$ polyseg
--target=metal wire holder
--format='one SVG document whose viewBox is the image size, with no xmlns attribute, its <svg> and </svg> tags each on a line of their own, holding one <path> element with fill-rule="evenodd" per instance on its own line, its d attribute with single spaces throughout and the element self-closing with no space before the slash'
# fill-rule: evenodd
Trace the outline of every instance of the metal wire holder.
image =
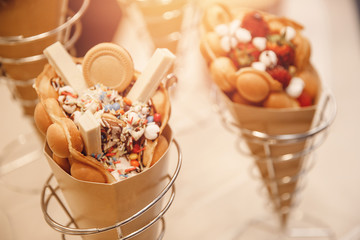
<svg viewBox="0 0 360 240">
<path fill-rule="evenodd" d="M 337 108 L 334 96 L 328 90 L 324 90 L 325 96 L 320 108 L 320 112 L 316 121 L 311 129 L 305 132 L 293 134 L 270 135 L 263 132 L 250 130 L 242 127 L 233 120 L 220 98 L 217 88 L 213 92 L 216 103 L 214 106 L 220 117 L 225 128 L 231 132 L 237 132 L 238 136 L 236 146 L 241 153 L 254 159 L 254 163 L 251 167 L 250 172 L 251 176 L 263 180 L 263 185 L 262 192 L 267 192 L 269 200 L 268 205 L 273 207 L 273 209 L 280 219 L 280 230 L 286 235 L 290 235 L 287 228 L 287 223 L 281 219 L 291 213 L 293 208 L 297 205 L 297 201 L 292 201 L 290 205 L 284 206 L 282 203 L 290 199 L 295 200 L 295 198 L 304 187 L 300 182 L 303 181 L 303 176 L 314 166 L 314 156 L 310 156 L 324 141 L 327 135 L 327 131 L 329 127 L 333 122 L 335 118 Z M 276 176 L 275 164 L 289 162 L 294 160 L 298 162 L 299 158 L 302 162 L 301 167 L 297 173 L 280 177 Z M 272 155 L 272 146 L 282 146 L 303 143 L 305 147 L 300 151 L 276 156 Z M 247 147 L 246 141 L 262 146 L 264 152 L 263 156 L 253 154 Z M 260 163 L 266 166 L 266 176 L 256 172 Z M 289 192 L 283 191 L 282 187 L 290 186 L 291 184 L 295 184 L 296 188 Z M 332 236 L 332 232 L 326 232 L 324 235 Z"/>
<path fill-rule="evenodd" d="M 95 234 L 115 229 L 119 230 L 122 226 L 130 222 L 144 213 L 162 199 L 167 192 L 171 189 L 171 194 L 169 197 L 168 201 L 159 213 L 149 223 L 137 230 L 123 237 L 119 232 L 119 240 L 124 240 L 129 239 L 139 234 L 147 229 L 160 220 L 162 224 L 161 232 L 158 237 L 158 239 L 162 239 L 165 232 L 165 226 L 164 215 L 170 207 L 175 197 L 175 181 L 180 171 L 182 163 L 182 155 L 180 147 L 177 141 L 172 139 L 177 151 L 177 165 L 172 176 L 168 175 L 169 181 L 168 183 L 155 199 L 142 209 L 130 217 L 107 227 L 97 228 L 79 228 L 76 223 L 75 219 L 72 217 L 70 212 L 65 205 L 58 194 L 60 190 L 58 185 L 52 186 L 51 182 L 53 175 L 50 176 L 43 188 L 41 196 L 41 206 L 45 220 L 51 228 L 63 234 L 62 235 L 62 239 L 66 239 L 66 235 L 79 235 L 81 236 Z M 69 219 L 69 223 L 65 225 L 61 224 L 50 216 L 48 212 L 49 203 L 53 198 Z"/>
<path fill-rule="evenodd" d="M 81 34 L 82 28 L 81 22 L 79 21 L 85 12 L 89 5 L 90 0 L 82 0 L 82 4 L 79 9 L 75 13 L 69 9 L 67 9 L 66 17 L 66 21 L 62 24 L 52 30 L 35 35 L 27 37 L 19 36 L 0 36 L 0 45 L 9 46 L 14 46 L 33 42 L 44 39 L 63 32 L 59 40 L 63 43 L 64 47 L 69 50 L 73 47 L 75 43 L 79 38 Z M 7 75 L 6 71 L 2 68 L 2 64 L 6 64 L 19 65 L 29 63 L 33 63 L 42 60 L 46 58 L 44 54 L 36 55 L 18 58 L 12 58 L 4 57 L 0 56 L 0 82 L 3 82 L 7 84 L 9 89 L 18 102 L 23 106 L 28 107 L 32 107 L 36 105 L 38 99 L 24 99 L 18 96 L 16 89 L 16 87 L 30 87 L 35 83 L 35 78 L 25 80 L 21 80 L 13 79 Z"/>
</svg>

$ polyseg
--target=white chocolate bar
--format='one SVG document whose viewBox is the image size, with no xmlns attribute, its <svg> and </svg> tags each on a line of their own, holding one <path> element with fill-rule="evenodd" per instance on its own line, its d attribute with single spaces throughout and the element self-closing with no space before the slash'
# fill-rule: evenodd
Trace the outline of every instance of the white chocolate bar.
<svg viewBox="0 0 360 240">
<path fill-rule="evenodd" d="M 85 147 L 85 151 L 87 155 L 96 154 L 98 154 L 102 152 L 101 145 L 101 135 L 100 124 L 95 118 L 93 114 L 88 110 L 80 117 L 78 122 L 79 124 L 80 133 L 82 137 Z"/>
<path fill-rule="evenodd" d="M 150 99 L 158 87 L 160 83 L 164 76 L 168 71 L 173 64 L 175 59 L 175 55 L 168 50 L 164 48 L 160 49 L 158 48 L 150 59 L 149 62 L 142 73 L 136 81 L 134 85 L 126 97 L 133 101 L 133 102 L 137 101 L 145 103 Z"/>
<path fill-rule="evenodd" d="M 44 54 L 47 58 L 49 62 L 55 69 L 57 73 L 67 85 L 71 86 L 78 94 L 87 89 L 88 87 L 79 68 L 76 65 L 72 58 L 60 42 L 56 42 L 48 47 L 44 50 Z"/>
</svg>

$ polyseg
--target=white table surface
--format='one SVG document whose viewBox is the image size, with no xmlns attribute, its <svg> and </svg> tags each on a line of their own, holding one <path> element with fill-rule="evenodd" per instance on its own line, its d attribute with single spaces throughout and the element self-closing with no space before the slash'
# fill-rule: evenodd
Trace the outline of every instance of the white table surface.
<svg viewBox="0 0 360 240">
<path fill-rule="evenodd" d="M 225 129 L 214 111 L 209 82 L 204 73 L 203 63 L 197 47 L 198 33 L 195 28 L 190 28 L 183 37 L 184 46 L 177 68 L 179 82 L 172 94 L 172 114 L 170 123 L 180 144 L 184 158 L 181 172 L 176 182 L 176 199 L 166 215 L 166 231 L 164 239 L 230 239 L 250 220 L 267 214 L 266 199 L 257 192 L 261 183 L 250 177 L 249 171 L 251 159 L 244 157 L 235 147 L 237 136 Z M 312 61 L 318 70 L 324 82 L 331 88 L 336 99 L 338 110 L 336 118 L 324 143 L 316 152 L 316 164 L 306 176 L 307 182 L 305 189 L 301 192 L 299 209 L 316 217 L 329 226 L 340 240 L 360 240 L 360 160 L 358 134 L 360 134 L 360 107 L 358 99 L 360 86 L 360 48 L 359 21 L 353 1 L 319 0 L 289 0 L 283 1 L 277 12 L 296 20 L 305 26 L 304 34 L 309 38 L 312 45 Z M 4 240 L 47 239 L 60 239 L 60 235 L 48 226 L 43 219 L 41 210 L 39 193 L 22 193 L 0 183 L 0 239 Z M 1 122 L 0 147 L 2 147 L 2 158 L 7 157 L 7 151 L 12 151 L 8 145 L 21 134 L 29 134 L 34 129 L 30 120 L 23 117 L 17 102 L 13 100 L 5 84 L 1 82 L 0 87 L 1 104 L 3 111 Z M 41 171 L 23 171 L 15 172 L 18 181 L 33 184 L 32 188 L 39 190 L 49 172 L 44 159 L 40 159 Z M 144 51 L 140 53 L 131 43 L 129 35 L 113 39 L 129 49 L 134 58 L 135 66 L 142 68 L 148 53 Z M 120 27 L 126 28 L 125 23 L 129 20 L 123 19 Z M 125 30 L 120 28 L 119 34 Z"/>
</svg>

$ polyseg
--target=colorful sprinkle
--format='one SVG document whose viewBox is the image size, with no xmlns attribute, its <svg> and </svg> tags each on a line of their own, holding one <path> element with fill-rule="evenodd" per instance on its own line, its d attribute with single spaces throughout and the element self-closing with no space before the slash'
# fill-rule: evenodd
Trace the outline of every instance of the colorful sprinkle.
<svg viewBox="0 0 360 240">
<path fill-rule="evenodd" d="M 136 170 L 136 167 L 132 167 L 132 168 L 125 169 L 125 173 L 128 173 L 132 171 Z"/>
</svg>

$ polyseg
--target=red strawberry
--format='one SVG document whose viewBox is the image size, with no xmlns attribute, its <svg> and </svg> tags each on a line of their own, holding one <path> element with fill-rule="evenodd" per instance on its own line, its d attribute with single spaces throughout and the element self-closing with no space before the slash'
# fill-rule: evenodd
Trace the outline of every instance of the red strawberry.
<svg viewBox="0 0 360 240">
<path fill-rule="evenodd" d="M 311 106 L 312 104 L 312 99 L 309 93 L 304 90 L 302 93 L 297 99 L 298 100 L 301 107 Z"/>
<path fill-rule="evenodd" d="M 243 18 L 241 26 L 246 29 L 249 30 L 253 38 L 256 37 L 265 37 L 269 32 L 269 28 L 267 22 L 265 22 L 260 13 L 256 12 L 251 12 L 247 14 Z"/>
<path fill-rule="evenodd" d="M 284 89 L 287 87 L 292 77 L 290 73 L 283 67 L 279 65 L 278 65 L 271 69 L 268 69 L 267 71 L 273 78 L 281 83 L 282 83 Z"/>
<path fill-rule="evenodd" d="M 283 66 L 283 67 L 287 68 L 291 65 L 294 65 L 295 57 L 295 52 L 293 48 L 289 45 L 285 44 L 281 45 L 279 45 L 275 43 L 268 43 L 267 48 L 269 50 L 271 50 L 276 53 L 278 60 L 278 64 Z"/>
</svg>

